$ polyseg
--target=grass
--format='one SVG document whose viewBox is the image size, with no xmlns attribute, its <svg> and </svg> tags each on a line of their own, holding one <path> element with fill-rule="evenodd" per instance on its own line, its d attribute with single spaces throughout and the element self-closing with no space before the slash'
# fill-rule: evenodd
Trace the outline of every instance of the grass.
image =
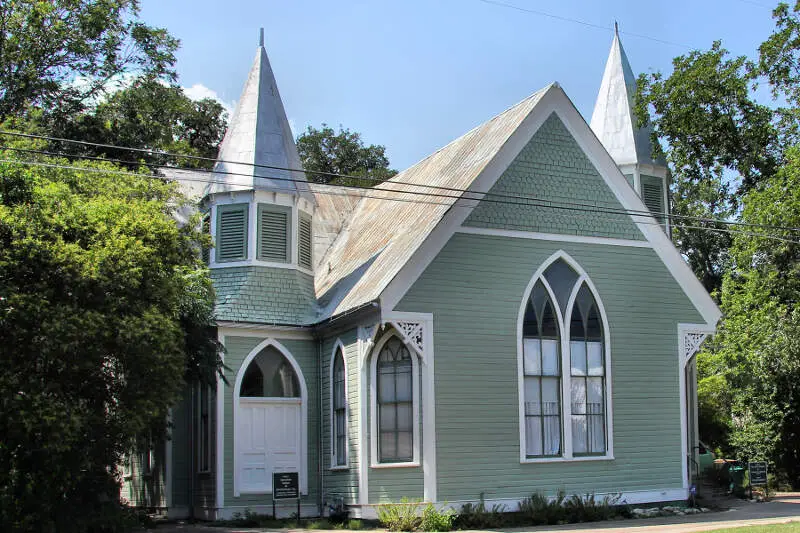
<svg viewBox="0 0 800 533">
<path fill-rule="evenodd" d="M 790 523 L 778 524 L 769 524 L 761 526 L 747 526 L 719 529 L 712 530 L 708 533 L 791 533 L 800 533 L 800 522 L 788 522 Z"/>
</svg>

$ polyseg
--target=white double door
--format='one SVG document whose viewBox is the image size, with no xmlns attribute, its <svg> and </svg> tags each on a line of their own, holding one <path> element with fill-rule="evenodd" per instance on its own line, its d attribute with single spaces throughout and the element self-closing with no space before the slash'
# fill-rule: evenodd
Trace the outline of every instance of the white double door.
<svg viewBox="0 0 800 533">
<path fill-rule="evenodd" d="M 302 479 L 303 453 L 302 446 L 302 405 L 300 399 L 290 398 L 271 399 L 265 398 L 241 398 L 236 423 L 236 434 L 239 475 L 239 485 L 241 492 L 260 493 L 272 492 L 272 472 L 299 472 Z"/>
</svg>

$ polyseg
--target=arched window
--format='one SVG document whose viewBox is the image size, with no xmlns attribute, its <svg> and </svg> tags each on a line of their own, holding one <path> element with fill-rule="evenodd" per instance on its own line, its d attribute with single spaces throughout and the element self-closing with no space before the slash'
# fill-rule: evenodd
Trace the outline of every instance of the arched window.
<svg viewBox="0 0 800 533">
<path fill-rule="evenodd" d="M 603 327 L 598 309 L 594 298 L 586 284 L 581 284 L 573 304 L 570 325 L 571 389 L 571 406 L 573 454 L 578 455 L 604 454 L 606 450 L 605 421 L 605 367 Z"/>
<path fill-rule="evenodd" d="M 556 456 L 561 454 L 561 378 L 560 333 L 556 311 L 550 296 L 542 281 L 537 281 L 527 306 L 523 327 L 524 379 L 525 413 L 526 457 Z"/>
<path fill-rule="evenodd" d="M 332 466 L 345 466 L 347 463 L 347 420 L 346 377 L 343 353 L 341 347 L 338 347 L 335 352 L 333 361 L 331 381 L 332 391 Z"/>
<path fill-rule="evenodd" d="M 398 337 L 394 336 L 384 343 L 377 357 L 376 368 L 377 407 L 378 459 L 379 463 L 401 463 L 414 461 L 414 430 L 413 365 L 411 353 Z"/>
<path fill-rule="evenodd" d="M 520 373 L 521 400 L 520 413 L 521 460 L 535 460 L 555 457 L 605 456 L 610 454 L 609 414 L 608 349 L 607 328 L 599 300 L 586 274 L 562 253 L 555 257 L 534 280 L 521 312 Z"/>
<path fill-rule="evenodd" d="M 291 365 L 281 353 L 272 347 L 268 347 L 256 356 L 247 367 L 241 384 L 240 397 L 298 398 L 300 397 L 300 388 L 298 379 Z"/>
</svg>

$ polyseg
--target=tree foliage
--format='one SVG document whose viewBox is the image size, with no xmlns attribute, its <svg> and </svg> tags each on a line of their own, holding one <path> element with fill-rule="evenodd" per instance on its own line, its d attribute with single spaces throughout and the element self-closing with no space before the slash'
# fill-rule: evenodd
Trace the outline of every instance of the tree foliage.
<svg viewBox="0 0 800 533">
<path fill-rule="evenodd" d="M 179 42 L 164 29 L 150 27 L 139 19 L 138 0 L 13 0 L 0 2 L 0 122 L 13 114 L 18 116 L 31 107 L 40 107 L 54 112 L 70 114 L 86 105 L 87 101 L 101 95 L 110 82 L 124 74 L 137 72 L 170 82 L 177 78 L 174 69 L 175 55 Z"/>
<path fill-rule="evenodd" d="M 397 171 L 389 168 L 389 161 L 385 154 L 385 147 L 380 145 L 365 146 L 359 133 L 353 132 L 340 126 L 338 133 L 324 123 L 320 129 L 309 126 L 297 139 L 297 148 L 309 181 L 321 183 L 351 184 L 365 186 L 375 185 L 395 175 Z M 345 178 L 336 178 L 333 174 L 356 176 L 361 179 L 349 180 Z"/>
<path fill-rule="evenodd" d="M 636 101 L 637 115 L 654 129 L 654 146 L 663 141 L 672 176 L 673 214 L 712 219 L 728 219 L 735 213 L 739 197 L 763 178 L 773 175 L 779 164 L 781 154 L 777 141 L 773 110 L 755 101 L 752 91 L 754 65 L 744 57 L 731 58 L 718 40 L 707 52 L 695 51 L 673 59 L 673 73 L 666 78 L 660 73 L 640 76 Z M 720 288 L 728 257 L 727 252 L 731 242 L 728 234 L 689 227 L 697 224 L 675 224 L 673 235 L 675 242 L 707 289 L 713 291 Z"/>
<path fill-rule="evenodd" d="M 73 116 L 57 118 L 42 126 L 53 136 L 115 146 L 142 148 L 162 152 L 168 152 L 212 159 L 216 158 L 219 145 L 223 138 L 227 122 L 227 113 L 221 104 L 214 99 L 190 100 L 179 86 L 167 85 L 149 77 L 138 78 L 131 86 L 110 95 L 93 108 Z M 62 153 L 107 157 L 126 161 L 131 160 L 155 164 L 210 168 L 214 162 L 188 158 L 178 158 L 155 154 L 145 154 L 122 149 L 92 146 L 69 143 L 53 142 L 50 147 Z"/>
<path fill-rule="evenodd" d="M 716 375 L 723 376 L 732 392 L 729 403 L 731 414 L 731 446 L 745 459 L 768 460 L 795 485 L 800 484 L 800 449 L 797 444 L 800 433 L 800 308 L 797 304 L 800 293 L 800 249 L 796 232 L 785 230 L 778 232 L 786 241 L 767 240 L 751 234 L 735 235 L 732 251 L 732 267 L 724 282 L 721 296 L 725 319 L 714 343 L 715 357 L 719 359 Z M 786 163 L 778 173 L 749 192 L 743 199 L 742 219 L 746 222 L 791 228 L 800 227 L 800 149 L 794 148 L 787 153 Z"/>
<path fill-rule="evenodd" d="M 213 325 L 213 293 L 207 270 L 197 257 L 202 240 L 194 224 L 178 227 L 173 214 L 185 202 L 175 185 L 144 175 L 118 175 L 118 168 L 108 164 L 84 164 L 80 170 L 39 167 L 12 162 L 0 164 L 0 359 L 4 362 L 0 380 L 0 528 L 4 531 L 83 531 L 105 523 L 119 494 L 118 464 L 145 430 L 164 435 L 167 410 L 176 401 L 186 378 L 212 381 L 219 364 L 219 346 L 211 332 Z M 48 164 L 66 164 L 67 160 L 41 160 Z M 16 154 L 6 151 L 1 158 L 14 160 Z"/>
</svg>

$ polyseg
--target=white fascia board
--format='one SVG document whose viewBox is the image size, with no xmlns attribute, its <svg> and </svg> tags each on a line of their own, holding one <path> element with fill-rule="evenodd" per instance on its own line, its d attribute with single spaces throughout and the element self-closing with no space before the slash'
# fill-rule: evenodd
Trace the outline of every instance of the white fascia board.
<svg viewBox="0 0 800 533">
<path fill-rule="evenodd" d="M 561 87 L 557 84 L 552 84 L 533 109 L 494 157 L 484 168 L 468 189 L 472 193 L 487 193 L 551 114 L 555 112 L 621 204 L 625 210 L 649 213 L 648 209 L 627 182 L 619 168 L 597 138 Z M 477 202 L 456 202 L 382 292 L 380 299 L 382 309 L 393 310 L 414 283 L 471 213 Z M 721 312 L 656 220 L 651 215 L 631 215 L 631 218 L 708 325 L 713 328 L 721 317 Z"/>
<path fill-rule="evenodd" d="M 278 339 L 305 340 L 313 340 L 314 338 L 311 332 L 308 328 L 273 326 L 258 324 L 248 324 L 223 321 L 218 322 L 218 331 L 221 336 L 242 337 L 252 337 L 261 338 L 272 337 Z"/>
<path fill-rule="evenodd" d="M 563 104 L 558 106 L 557 113 L 573 137 L 598 171 L 624 208 L 631 211 L 649 212 L 643 201 L 627 183 L 624 176 L 562 89 L 558 88 Z M 708 325 L 713 328 L 722 316 L 720 310 L 658 223 L 652 216 L 631 215 L 631 218 L 645 237 L 652 245 L 654 250 L 678 283 Z"/>
</svg>

